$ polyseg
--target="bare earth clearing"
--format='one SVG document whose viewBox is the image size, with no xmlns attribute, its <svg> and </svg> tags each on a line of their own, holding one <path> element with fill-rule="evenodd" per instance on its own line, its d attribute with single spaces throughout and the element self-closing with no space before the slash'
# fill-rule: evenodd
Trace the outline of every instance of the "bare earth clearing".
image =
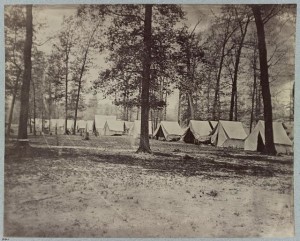
<svg viewBox="0 0 300 241">
<path fill-rule="evenodd" d="M 40 136 L 30 137 L 33 148 L 31 158 L 19 158 L 13 142 L 6 142 L 5 167 L 5 210 L 4 231 L 6 236 L 74 237 L 223 237 L 292 236 L 294 232 L 293 223 L 293 162 L 291 156 L 268 157 L 257 154 L 234 150 L 225 150 L 207 146 L 202 147 L 176 142 L 171 143 L 151 140 L 152 155 L 135 154 L 138 142 L 126 137 L 91 137 L 91 141 L 83 141 L 81 136 Z"/>
</svg>

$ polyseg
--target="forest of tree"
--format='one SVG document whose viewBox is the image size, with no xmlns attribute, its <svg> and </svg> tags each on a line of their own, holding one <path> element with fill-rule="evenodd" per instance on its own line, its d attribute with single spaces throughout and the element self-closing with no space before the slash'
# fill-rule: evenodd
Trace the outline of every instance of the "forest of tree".
<svg viewBox="0 0 300 241">
<path fill-rule="evenodd" d="M 190 16 L 185 5 L 150 5 L 81 5 L 69 15 L 64 17 L 59 33 L 43 41 L 38 33 L 48 27 L 34 19 L 41 8 L 34 5 L 31 23 L 31 57 L 25 56 L 30 43 L 28 13 L 29 9 L 20 5 L 6 5 L 5 10 L 5 72 L 6 120 L 8 128 L 20 119 L 19 124 L 24 129 L 29 122 L 31 132 L 35 133 L 35 119 L 64 118 L 66 123 L 68 119 L 92 119 L 95 114 L 117 115 L 119 119 L 128 120 L 142 119 L 140 150 L 144 152 L 150 152 L 148 133 L 148 120 L 152 120 L 155 125 L 160 121 L 176 117 L 181 126 L 186 126 L 190 120 L 226 120 L 241 121 L 251 130 L 259 119 L 266 120 L 267 145 L 269 154 L 274 154 L 272 127 L 273 118 L 293 120 L 293 98 L 289 92 L 288 101 L 276 97 L 280 94 L 280 85 L 294 82 L 294 63 L 295 41 L 296 9 L 295 5 L 224 5 L 209 13 L 203 11 L 193 23 L 185 20 Z M 106 66 L 98 66 L 97 56 L 105 55 Z M 170 110 L 168 103 L 176 97 L 177 107 Z M 51 43 L 51 51 L 43 52 L 41 46 Z M 113 103 L 101 103 L 101 98 L 111 98 Z M 27 139 L 24 133 L 19 139 Z M 97 77 L 91 74 L 97 72 Z"/>
</svg>

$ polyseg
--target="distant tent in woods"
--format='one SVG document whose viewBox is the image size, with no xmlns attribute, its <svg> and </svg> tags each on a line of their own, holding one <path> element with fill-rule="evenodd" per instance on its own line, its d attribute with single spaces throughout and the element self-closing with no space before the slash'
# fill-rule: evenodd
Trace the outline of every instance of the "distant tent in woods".
<svg viewBox="0 0 300 241">
<path fill-rule="evenodd" d="M 129 130 L 129 135 L 135 137 L 133 138 L 138 138 L 140 137 L 141 125 L 141 121 L 139 120 L 135 120 L 133 124 Z M 149 128 L 149 136 L 151 137 L 153 133 L 152 128 L 152 121 L 150 121 L 148 122 Z"/>
<path fill-rule="evenodd" d="M 168 141 L 175 141 L 180 139 L 184 132 L 184 130 L 179 126 L 178 122 L 174 121 L 161 121 L 157 128 L 153 134 L 153 136 L 157 139 L 164 139 Z"/>
<path fill-rule="evenodd" d="M 244 148 L 244 141 L 247 136 L 246 132 L 245 131 L 241 122 L 229 121 L 219 121 L 212 133 L 211 139 L 211 143 L 216 146 L 221 147 L 223 147 Z"/>
<path fill-rule="evenodd" d="M 52 131 L 56 131 L 58 135 L 59 134 L 63 134 L 64 133 L 64 129 L 65 121 L 64 119 L 51 119 L 50 122 L 51 127 Z"/>
<path fill-rule="evenodd" d="M 209 121 L 210 124 L 212 129 L 213 129 L 217 126 L 218 122 L 219 121 Z"/>
<path fill-rule="evenodd" d="M 128 133 L 132 126 L 133 126 L 134 122 L 126 121 L 124 121 L 124 129 L 125 133 Z"/>
<path fill-rule="evenodd" d="M 74 120 L 67 120 L 67 129 L 70 130 L 74 128 Z"/>
<path fill-rule="evenodd" d="M 49 120 L 44 119 L 44 120 L 40 118 L 34 118 L 36 119 L 32 119 L 31 124 L 32 125 L 33 125 L 35 121 L 35 125 L 36 131 L 40 131 L 40 133 L 43 129 L 44 128 L 49 128 Z"/>
<path fill-rule="evenodd" d="M 208 121 L 204 121 L 190 120 L 188 128 L 185 131 L 182 138 L 184 142 L 189 143 L 210 143 L 210 135 L 212 131 L 212 128 L 209 122 Z"/>
<path fill-rule="evenodd" d="M 124 121 L 116 120 L 107 120 L 104 127 L 103 134 L 106 135 L 123 135 L 124 133 Z"/>
<path fill-rule="evenodd" d="M 42 119 L 38 118 L 34 118 L 36 119 L 32 119 L 31 123 L 33 126 L 35 122 L 35 124 L 36 131 L 41 131 L 42 129 Z"/>
<path fill-rule="evenodd" d="M 84 132 L 86 128 L 86 121 L 82 120 L 78 120 L 76 124 L 78 126 L 76 128 L 78 132 Z"/>
<path fill-rule="evenodd" d="M 264 150 L 265 146 L 265 125 L 264 121 L 259 120 L 257 124 L 253 130 L 246 139 L 245 141 L 245 145 L 244 150 L 257 151 L 262 152 Z M 292 142 L 289 138 L 281 122 L 273 122 L 273 131 L 275 148 L 278 154 L 279 153 L 291 153 L 292 151 Z"/>
<path fill-rule="evenodd" d="M 93 132 L 93 122 L 95 121 L 91 120 L 87 120 L 86 122 L 86 126 L 87 132 Z"/>
<path fill-rule="evenodd" d="M 94 132 L 98 134 L 99 135 L 103 135 L 104 133 L 104 127 L 107 120 L 115 120 L 117 119 L 116 116 L 97 115 L 95 115 L 93 126 L 93 128 Z"/>
<path fill-rule="evenodd" d="M 285 129 L 287 134 L 291 141 L 295 140 L 294 139 L 294 122 L 292 121 L 288 122 L 284 122 L 283 125 L 284 129 Z"/>
</svg>

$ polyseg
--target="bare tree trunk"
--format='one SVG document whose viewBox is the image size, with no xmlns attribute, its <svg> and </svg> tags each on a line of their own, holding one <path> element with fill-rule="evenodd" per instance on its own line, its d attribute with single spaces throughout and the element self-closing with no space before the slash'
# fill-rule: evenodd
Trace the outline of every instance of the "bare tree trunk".
<svg viewBox="0 0 300 241">
<path fill-rule="evenodd" d="M 255 100 L 256 86 L 256 77 L 254 77 L 253 87 L 252 98 L 251 114 L 250 117 L 250 134 L 252 130 L 253 121 L 254 117 L 254 104 Z"/>
<path fill-rule="evenodd" d="M 33 133 L 35 137 L 36 135 L 36 100 L 35 87 L 34 82 L 32 79 L 32 83 L 33 99 L 33 123 L 34 121 L 33 128 Z"/>
<path fill-rule="evenodd" d="M 21 73 L 21 71 L 18 72 L 18 73 L 14 87 L 14 90 L 12 100 L 11 106 L 9 114 L 7 130 L 7 137 L 9 137 L 10 136 L 10 132 L 12 121 L 14 107 L 17 94 L 19 86 L 19 80 Z"/>
<path fill-rule="evenodd" d="M 250 132 L 251 134 L 253 124 L 254 114 L 254 108 L 255 96 L 257 91 L 256 70 L 256 48 L 255 46 L 253 57 L 253 83 L 252 100 L 251 114 L 250 119 Z"/>
<path fill-rule="evenodd" d="M 151 38 L 152 32 L 151 34 L 152 14 L 152 4 L 148 4 L 143 6 L 145 6 L 144 39 L 144 47 L 143 72 L 142 85 L 141 108 L 141 128 L 140 143 L 137 152 L 142 152 L 151 153 L 149 141 L 149 98 L 150 77 L 151 57 Z"/>
<path fill-rule="evenodd" d="M 235 96 L 235 101 L 234 110 L 235 116 L 234 120 L 237 121 L 238 119 L 238 106 L 237 108 L 238 104 L 237 106 L 238 100 L 238 96 L 236 91 Z"/>
<path fill-rule="evenodd" d="M 262 93 L 264 108 L 265 130 L 265 149 L 264 151 L 266 154 L 275 155 L 276 153 L 274 142 L 273 131 L 272 108 L 271 96 L 270 92 L 269 81 L 268 67 L 267 58 L 267 51 L 265 39 L 265 34 L 264 25 L 261 14 L 261 7 L 258 5 L 251 5 L 254 16 L 257 30 L 258 45 L 260 65 L 260 70 Z"/>
<path fill-rule="evenodd" d="M 24 73 L 21 91 L 21 104 L 19 121 L 18 138 L 18 144 L 21 146 L 25 147 L 25 151 L 29 144 L 27 132 L 28 108 L 29 108 L 29 97 L 30 87 L 31 75 L 32 63 L 31 58 L 32 38 L 33 34 L 32 17 L 32 5 L 26 5 L 26 36 L 24 50 Z"/>
<path fill-rule="evenodd" d="M 69 70 L 68 66 L 69 58 L 69 47 L 67 43 L 66 50 L 66 58 L 65 62 L 66 61 L 65 65 L 66 65 L 65 82 L 65 134 L 69 133 L 68 132 L 67 119 L 68 121 L 68 74 Z"/>
<path fill-rule="evenodd" d="M 189 122 L 190 120 L 194 120 L 195 119 L 194 104 L 193 106 L 192 94 L 189 92 L 187 92 L 188 103 L 189 107 L 190 117 L 188 121 Z"/>
<path fill-rule="evenodd" d="M 182 96 L 181 90 L 179 90 L 179 94 L 178 107 L 178 122 L 181 127 L 181 94 Z"/>
<path fill-rule="evenodd" d="M 67 128 L 68 112 L 68 82 L 67 78 L 68 74 L 66 72 L 65 87 L 65 134 L 67 134 L 68 130 L 67 132 Z M 68 69 L 67 67 L 66 69 Z M 68 70 L 67 71 L 68 73 Z"/>
<path fill-rule="evenodd" d="M 99 25 L 99 23 L 93 30 L 93 31 L 89 39 L 87 44 L 87 48 L 85 49 L 83 61 L 80 72 L 79 80 L 78 85 L 78 89 L 76 99 L 75 113 L 74 120 L 74 127 L 73 134 L 75 135 L 76 130 L 75 126 L 76 127 L 77 118 L 78 108 L 80 95 L 82 84 L 82 78 L 85 70 L 87 58 L 89 51 L 91 43 L 93 39 L 93 37 Z"/>
<path fill-rule="evenodd" d="M 207 114 L 209 115 L 209 119 L 211 119 L 210 106 L 210 82 L 208 82 L 207 93 Z M 210 81 L 211 74 L 209 74 L 209 79 Z"/>
<path fill-rule="evenodd" d="M 165 122 L 167 115 L 167 97 L 168 95 L 166 91 L 165 96 L 165 104 L 166 104 L 164 108 L 164 114 L 163 119 Z"/>
<path fill-rule="evenodd" d="M 225 52 L 225 48 L 226 44 L 224 41 L 222 48 L 221 58 L 220 60 L 218 72 L 217 77 L 215 89 L 215 93 L 213 107 L 213 113 L 212 111 L 213 116 L 213 120 L 217 120 L 219 117 L 219 113 L 217 117 L 217 113 L 220 111 L 218 107 L 219 107 L 219 97 L 220 81 L 221 75 L 223 64 Z"/>
<path fill-rule="evenodd" d="M 230 111 L 230 115 L 229 120 L 232 121 L 233 119 L 233 115 L 234 109 L 235 107 L 235 121 L 237 121 L 237 81 L 241 54 L 244 43 L 245 37 L 247 33 L 248 25 L 250 21 L 250 17 L 248 17 L 247 21 L 245 24 L 245 28 L 243 28 L 241 21 L 240 23 L 241 39 L 239 43 L 238 49 L 236 54 L 234 72 L 233 81 L 231 99 Z"/>
</svg>

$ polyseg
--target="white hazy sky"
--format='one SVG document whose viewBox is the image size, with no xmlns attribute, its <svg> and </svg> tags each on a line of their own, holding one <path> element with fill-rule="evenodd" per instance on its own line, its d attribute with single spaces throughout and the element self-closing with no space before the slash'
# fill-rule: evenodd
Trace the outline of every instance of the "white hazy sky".
<svg viewBox="0 0 300 241">
<path fill-rule="evenodd" d="M 38 31 L 36 35 L 38 43 L 43 43 L 50 38 L 57 35 L 60 29 L 63 22 L 63 16 L 69 16 L 77 12 L 76 11 L 77 5 L 35 5 L 34 12 L 33 12 L 35 21 L 45 24 L 45 27 Z M 220 7 L 219 5 L 183 5 L 183 9 L 187 12 L 186 19 L 187 17 L 187 24 L 193 29 L 195 25 L 201 19 L 201 24 L 196 28 L 196 32 L 197 31 L 208 27 L 210 23 L 210 17 L 207 15 L 211 15 L 218 12 Z M 177 103 L 178 91 L 174 91 L 173 95 L 169 96 L 168 103 L 169 108 L 173 108 Z M 50 40 L 43 45 L 39 47 L 39 49 L 50 54 L 53 41 Z M 106 55 L 97 55 L 96 59 L 98 67 L 105 68 L 106 64 L 104 59 Z M 99 68 L 95 68 L 90 70 L 90 74 L 89 75 L 91 81 L 97 78 L 99 72 Z M 111 100 L 104 100 L 101 102 L 111 102 Z M 203 18 L 204 13 L 207 17 Z M 101 98 L 101 94 L 99 97 Z"/>
<path fill-rule="evenodd" d="M 69 16 L 76 13 L 76 9 L 77 5 L 35 5 L 34 12 L 33 11 L 35 21 L 45 24 L 45 27 L 38 31 L 37 35 L 36 35 L 38 43 L 42 43 L 51 37 L 57 35 L 61 27 L 63 20 L 63 16 Z M 196 31 L 204 30 L 204 29 L 209 27 L 211 19 L 212 19 L 214 14 L 218 14 L 220 10 L 220 5 L 183 5 L 183 8 L 186 13 L 187 23 L 192 29 L 198 21 L 201 20 L 201 24 L 198 25 Z M 89 80 L 92 81 L 96 79 L 98 75 L 100 68 L 105 68 L 106 64 L 104 60 L 105 55 L 101 54 L 96 56 L 96 60 L 98 67 L 91 69 L 89 76 Z M 286 91 L 279 91 L 280 93 L 278 98 L 289 100 L 290 87 L 291 85 L 290 83 L 286 83 L 281 87 L 280 85 L 279 89 Z M 168 98 L 168 105 L 171 110 L 177 103 L 178 95 L 178 91 L 175 90 L 173 94 Z M 50 53 L 53 41 L 50 41 L 39 48 L 49 54 Z M 107 99 L 101 102 L 110 102 L 112 101 Z M 101 94 L 99 97 L 101 98 Z"/>
</svg>

